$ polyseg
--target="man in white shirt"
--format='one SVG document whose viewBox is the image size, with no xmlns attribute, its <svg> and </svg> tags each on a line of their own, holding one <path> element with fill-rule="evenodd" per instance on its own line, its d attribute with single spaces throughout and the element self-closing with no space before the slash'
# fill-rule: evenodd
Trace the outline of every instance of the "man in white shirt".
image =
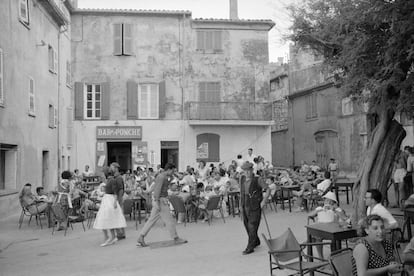
<svg viewBox="0 0 414 276">
<path fill-rule="evenodd" d="M 93 172 L 90 168 L 89 165 L 85 165 L 85 170 L 82 174 L 84 178 L 85 177 L 93 176 L 94 173 Z"/>
<path fill-rule="evenodd" d="M 322 193 L 325 193 L 329 187 L 330 187 L 332 182 L 331 183 L 330 176 L 331 178 L 330 172 L 326 171 L 324 174 L 324 180 L 318 184 L 317 185 L 317 190 Z"/>
<path fill-rule="evenodd" d="M 398 223 L 396 220 L 388 210 L 380 203 L 382 199 L 382 195 L 380 191 L 376 189 L 371 189 L 366 192 L 365 199 L 365 203 L 368 208 L 366 214 L 369 215 L 375 214 L 378 215 L 384 219 L 386 229 L 393 229 L 398 228 Z"/>
<path fill-rule="evenodd" d="M 254 149 L 250 148 L 248 150 L 247 158 L 246 156 L 246 161 L 250 162 L 250 163 L 254 164 L 254 158 L 255 158 L 257 157 L 253 154 L 253 150 Z"/>
</svg>

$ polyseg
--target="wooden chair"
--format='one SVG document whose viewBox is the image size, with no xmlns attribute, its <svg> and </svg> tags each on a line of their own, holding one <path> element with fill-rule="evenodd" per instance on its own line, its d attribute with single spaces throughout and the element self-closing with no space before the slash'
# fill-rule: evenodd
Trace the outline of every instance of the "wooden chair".
<svg viewBox="0 0 414 276">
<path fill-rule="evenodd" d="M 131 221 L 132 219 L 133 212 L 133 208 L 134 202 L 130 199 L 125 199 L 123 203 L 123 214 L 125 215 L 129 215 L 130 219 Z M 135 215 L 134 216 L 135 218 Z"/>
<path fill-rule="evenodd" d="M 186 223 L 188 218 L 188 210 L 185 204 L 183 199 L 180 197 L 175 195 L 171 195 L 170 197 L 169 195 L 169 200 L 173 207 L 177 220 L 178 218 L 178 214 L 180 213 L 184 213 L 184 224 L 186 227 Z"/>
<path fill-rule="evenodd" d="M 218 196 L 213 196 L 208 199 L 206 209 L 207 212 L 211 212 L 211 213 L 208 217 L 208 221 L 209 225 L 210 225 L 213 215 L 213 211 L 218 210 L 220 213 L 224 223 L 225 223 L 224 214 L 223 215 L 222 204 L 222 197 L 217 195 Z"/>
<path fill-rule="evenodd" d="M 306 247 L 311 246 L 327 244 L 331 244 L 326 242 L 310 243 L 304 243 L 300 244 L 295 237 L 290 228 L 289 228 L 280 236 L 273 239 L 268 239 L 263 233 L 262 236 L 268 247 L 270 275 L 273 275 L 273 270 L 279 269 L 282 270 L 286 269 L 296 271 L 300 275 L 317 272 L 329 275 L 331 274 L 322 270 L 321 269 L 329 264 L 326 260 L 316 257 L 306 255 L 303 251 Z M 319 262 L 313 262 L 313 258 L 319 260 Z"/>
<path fill-rule="evenodd" d="M 332 252 L 330 257 L 329 260 L 332 270 L 334 276 L 347 276 L 352 275 L 352 256 L 353 250 L 350 248 L 345 248 L 340 250 Z"/>
</svg>

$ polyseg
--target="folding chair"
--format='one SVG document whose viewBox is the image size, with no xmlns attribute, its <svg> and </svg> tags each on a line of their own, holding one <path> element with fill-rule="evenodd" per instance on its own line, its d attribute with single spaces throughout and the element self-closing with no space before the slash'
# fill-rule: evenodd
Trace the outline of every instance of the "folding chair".
<svg viewBox="0 0 414 276">
<path fill-rule="evenodd" d="M 352 275 L 352 256 L 353 250 L 350 248 L 345 248 L 340 250 L 332 252 L 330 257 L 329 260 L 333 273 L 334 276 L 347 276 Z"/>
<path fill-rule="evenodd" d="M 406 242 L 399 240 L 400 241 L 396 241 L 394 245 L 394 256 L 396 257 L 396 261 L 399 263 L 403 264 L 404 270 L 405 271 L 401 272 L 401 276 L 410 276 L 409 272 L 408 271 L 408 267 L 414 267 L 414 263 L 410 262 L 404 262 L 400 254 L 400 250 L 402 250 L 402 252 L 407 244 Z"/>
<path fill-rule="evenodd" d="M 37 225 L 39 225 L 39 223 L 42 230 L 42 226 L 41 217 L 42 215 L 47 216 L 46 211 L 39 212 L 36 204 L 34 204 L 32 205 L 36 207 L 36 212 L 37 213 L 33 214 L 29 211 L 27 207 L 23 207 L 21 204 L 22 209 L 21 214 L 19 220 L 19 229 L 20 229 L 23 222 L 25 216 L 29 217 L 28 225 L 30 225 L 31 220 L 34 215 L 36 222 Z"/>
<path fill-rule="evenodd" d="M 184 200 L 180 197 L 175 195 L 171 195 L 170 197 L 169 195 L 169 200 L 172 205 L 177 218 L 178 220 L 178 214 L 180 213 L 184 213 L 184 224 L 186 227 L 186 223 L 188 218 L 188 210 L 184 202 Z"/>
<path fill-rule="evenodd" d="M 306 247 L 311 246 L 327 244 L 331 242 L 304 243 L 300 244 L 295 237 L 290 228 L 289 228 L 280 236 L 273 239 L 268 239 L 263 233 L 262 236 L 268 247 L 270 271 L 270 275 L 273 275 L 273 270 L 279 269 L 282 270 L 286 269 L 295 271 L 295 274 L 303 275 L 309 273 L 317 272 L 329 275 L 331 274 L 322 270 L 321 269 L 329 264 L 326 260 L 316 257 L 306 255 L 303 251 Z M 313 259 L 319 260 L 319 262 L 312 262 Z"/>
<path fill-rule="evenodd" d="M 131 220 L 132 220 L 133 208 L 133 206 L 134 202 L 130 199 L 125 199 L 123 203 L 123 214 L 125 215 L 129 215 L 130 219 Z M 134 213 L 134 217 L 135 219 L 135 215 Z"/>
<path fill-rule="evenodd" d="M 207 212 L 211 211 L 211 215 L 208 216 L 208 221 L 209 225 L 210 225 L 212 218 L 214 209 L 215 210 L 219 210 L 220 213 L 224 223 L 225 223 L 224 214 L 223 215 L 222 204 L 222 197 L 217 195 L 218 196 L 213 196 L 208 199 L 206 209 Z"/>
</svg>

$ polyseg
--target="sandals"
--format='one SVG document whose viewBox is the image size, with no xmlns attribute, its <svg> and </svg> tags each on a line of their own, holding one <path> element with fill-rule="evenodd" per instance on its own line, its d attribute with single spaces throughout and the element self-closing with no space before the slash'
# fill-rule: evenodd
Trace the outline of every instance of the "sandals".
<svg viewBox="0 0 414 276">
<path fill-rule="evenodd" d="M 117 242 L 119 240 L 116 238 L 112 239 L 109 239 L 105 241 L 105 242 L 100 245 L 101 247 L 105 247 L 106 246 L 111 245 Z"/>
<path fill-rule="evenodd" d="M 145 242 L 143 238 L 139 238 L 137 241 L 137 242 L 136 246 L 139 247 L 146 247 L 148 246 Z"/>
</svg>

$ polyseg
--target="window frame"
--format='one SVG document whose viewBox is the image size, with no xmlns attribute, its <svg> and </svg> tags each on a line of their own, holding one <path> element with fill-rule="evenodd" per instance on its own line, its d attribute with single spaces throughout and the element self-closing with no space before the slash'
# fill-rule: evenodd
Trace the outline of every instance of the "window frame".
<svg viewBox="0 0 414 276">
<path fill-rule="evenodd" d="M 311 94 L 306 95 L 306 104 L 305 102 L 306 108 L 305 107 L 306 114 L 306 120 L 310 120 L 317 119 L 318 117 L 317 98 L 317 93 L 315 92 L 309 93 Z"/>
<path fill-rule="evenodd" d="M 18 3 L 19 21 L 26 26 L 29 26 L 30 24 L 29 4 L 29 0 L 19 0 Z M 26 10 L 26 16 L 23 16 L 21 10 L 22 12 L 22 5 L 24 5 Z"/>
<path fill-rule="evenodd" d="M 102 85 L 99 83 L 84 83 L 83 97 L 83 101 L 84 105 L 83 104 L 84 112 L 84 120 L 100 120 L 102 117 Z M 92 112 L 92 116 L 88 118 L 88 107 L 87 105 L 88 101 L 87 97 L 88 91 L 87 92 L 88 85 L 92 85 L 92 98 L 91 103 L 92 101 L 92 106 L 90 109 Z M 97 95 L 96 88 L 98 85 L 99 87 L 100 100 L 99 98 L 100 107 L 99 108 L 100 116 L 96 116 L 96 111 L 98 110 L 96 107 L 96 93 Z"/>
<path fill-rule="evenodd" d="M 113 41 L 114 45 L 115 45 L 117 39 L 119 39 L 119 52 L 116 51 L 115 46 L 114 46 L 114 51 L 113 51 L 115 56 L 133 56 L 133 24 L 129 23 L 125 23 L 123 22 L 121 23 L 114 23 L 113 26 Z M 116 25 L 120 25 L 120 32 L 119 37 L 115 35 L 115 31 Z M 127 35 L 127 30 L 129 31 L 129 35 Z M 127 45 L 131 49 L 126 49 L 128 48 Z"/>
<path fill-rule="evenodd" d="M 342 116 L 349 116 L 354 114 L 353 105 L 353 101 L 350 97 L 346 97 L 341 99 L 341 110 Z"/>
<path fill-rule="evenodd" d="M 57 60 L 57 53 L 53 46 L 49 44 L 48 47 L 48 68 L 49 72 L 53 74 L 57 74 L 57 65 L 58 67 Z"/>
<path fill-rule="evenodd" d="M 159 83 L 138 83 L 138 119 L 159 119 L 159 112 L 160 108 L 159 103 L 160 98 L 159 87 Z M 148 111 L 147 114 L 149 116 L 143 116 L 142 111 L 143 110 L 142 105 L 141 105 L 143 101 L 141 100 L 142 96 L 142 86 L 147 86 L 150 88 L 153 84 L 156 88 L 156 97 L 155 101 L 156 105 L 156 112 L 154 112 L 155 116 L 151 116 L 152 110 L 151 111 L 152 102 L 152 98 L 150 94 L 149 93 L 150 97 L 148 97 L 149 101 L 147 99 L 147 103 L 146 106 Z M 151 92 L 151 88 L 149 91 Z"/>
<path fill-rule="evenodd" d="M 34 79 L 30 76 L 29 77 L 28 93 L 29 99 L 29 104 L 28 113 L 29 115 L 34 117 L 36 113 L 36 108 L 35 91 L 35 83 Z M 33 100 L 33 109 L 31 109 L 31 103 Z"/>
</svg>

